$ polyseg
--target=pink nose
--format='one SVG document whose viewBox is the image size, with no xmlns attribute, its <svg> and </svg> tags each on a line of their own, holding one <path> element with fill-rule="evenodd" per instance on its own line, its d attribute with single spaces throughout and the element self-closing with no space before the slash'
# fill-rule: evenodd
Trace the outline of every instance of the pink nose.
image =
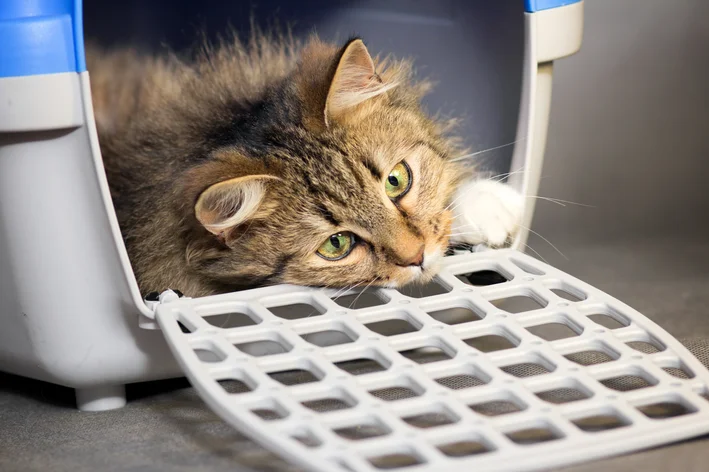
<svg viewBox="0 0 709 472">
<path fill-rule="evenodd" d="M 422 244 L 414 256 L 407 260 L 403 261 L 402 266 L 415 266 L 422 267 L 424 260 L 424 245 Z"/>
</svg>

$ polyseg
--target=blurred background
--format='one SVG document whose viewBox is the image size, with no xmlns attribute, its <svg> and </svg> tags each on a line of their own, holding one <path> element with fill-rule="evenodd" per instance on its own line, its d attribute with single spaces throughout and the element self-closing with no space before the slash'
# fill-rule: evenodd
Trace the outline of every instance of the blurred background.
<svg viewBox="0 0 709 472">
<path fill-rule="evenodd" d="M 594 205 L 593 209 L 568 208 L 561 210 L 542 205 L 536 217 L 537 227 L 554 236 L 581 242 L 602 242 L 629 239 L 640 241 L 658 238 L 676 238 L 678 244 L 687 241 L 709 242 L 709 197 L 706 181 L 709 176 L 709 2 L 701 0 L 590 0 L 585 3 L 585 34 L 581 52 L 557 63 L 555 67 L 552 111 L 541 194 Z"/>
<path fill-rule="evenodd" d="M 709 362 L 709 42 L 709 2 L 705 0 L 585 0 L 585 40 L 578 55 L 556 62 L 550 124 L 540 195 L 575 202 L 562 206 L 546 201 L 538 202 L 529 252 L 628 303 L 680 339 L 708 366 Z M 437 81 L 439 86 L 427 100 L 427 109 L 465 118 L 461 130 L 472 150 L 484 150 L 514 141 L 520 92 L 523 33 L 523 0 L 313 0 L 309 1 L 127 0 L 85 0 L 85 36 L 105 45 L 127 45 L 157 51 L 168 47 L 182 52 L 196 44 L 200 30 L 213 39 L 230 25 L 246 33 L 253 12 L 257 24 L 266 25 L 275 19 L 292 25 L 297 36 L 316 31 L 325 38 L 344 40 L 355 32 L 365 38 L 372 51 L 414 57 L 420 73 Z M 130 403 L 122 410 L 93 414 L 75 412 L 71 390 L 22 379 L 16 387 L 0 388 L 0 400 L 14 428 L 0 428 L 0 442 L 12 451 L 0 465 L 5 470 L 55 470 L 113 470 L 119 463 L 124 470 L 295 470 L 246 440 L 207 411 L 183 379 L 129 387 Z M 604 470 L 705 471 L 709 453 L 705 441 L 699 440 L 567 469 L 574 472 Z M 511 146 L 480 155 L 482 164 L 497 173 L 509 170 Z"/>
<path fill-rule="evenodd" d="M 698 339 L 704 344 L 709 334 L 709 173 L 709 2 L 701 0 L 589 0 L 585 2 L 585 35 L 580 53 L 556 63 L 549 132 L 540 194 L 590 205 L 562 207 L 540 201 L 532 227 L 559 248 L 563 256 L 538 237 L 530 238 L 530 245 L 553 264 L 619 298 L 689 344 Z M 649 470 L 673 470 L 648 463 Z M 701 470 L 688 465 L 686 470 Z"/>
</svg>

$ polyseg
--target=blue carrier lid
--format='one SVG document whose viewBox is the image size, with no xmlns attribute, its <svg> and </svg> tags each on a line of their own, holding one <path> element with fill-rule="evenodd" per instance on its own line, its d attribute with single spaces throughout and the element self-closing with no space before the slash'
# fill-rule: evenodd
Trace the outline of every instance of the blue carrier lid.
<svg viewBox="0 0 709 472">
<path fill-rule="evenodd" d="M 550 9 L 565 6 L 576 3 L 580 2 L 582 0 L 524 0 L 525 6 L 525 11 L 531 13 L 538 11 Z"/>
<path fill-rule="evenodd" d="M 82 0 L 0 0 L 0 77 L 24 76 L 68 72 L 82 72 L 86 70 L 84 47 L 82 16 Z"/>
</svg>

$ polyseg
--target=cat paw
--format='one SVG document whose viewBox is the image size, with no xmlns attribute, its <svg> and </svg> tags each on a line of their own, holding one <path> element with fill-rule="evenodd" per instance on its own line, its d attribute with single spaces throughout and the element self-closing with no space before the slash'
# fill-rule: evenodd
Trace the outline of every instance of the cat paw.
<svg viewBox="0 0 709 472">
<path fill-rule="evenodd" d="M 485 180 L 478 180 L 462 184 L 456 193 L 453 205 L 453 219 L 450 242 L 451 245 L 467 244 L 471 245 L 482 244 L 492 247 L 500 247 L 511 241 L 519 230 L 522 220 L 524 201 L 524 196 L 508 185 L 495 181 Z"/>
</svg>

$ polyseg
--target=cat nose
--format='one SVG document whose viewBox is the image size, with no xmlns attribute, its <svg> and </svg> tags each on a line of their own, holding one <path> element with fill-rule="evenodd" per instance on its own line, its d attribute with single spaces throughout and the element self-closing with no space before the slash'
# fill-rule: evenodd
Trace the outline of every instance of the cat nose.
<svg viewBox="0 0 709 472">
<path fill-rule="evenodd" d="M 415 253 L 415 255 L 407 260 L 403 261 L 400 265 L 405 266 L 413 266 L 422 267 L 424 260 L 424 243 L 419 248 Z"/>
</svg>

